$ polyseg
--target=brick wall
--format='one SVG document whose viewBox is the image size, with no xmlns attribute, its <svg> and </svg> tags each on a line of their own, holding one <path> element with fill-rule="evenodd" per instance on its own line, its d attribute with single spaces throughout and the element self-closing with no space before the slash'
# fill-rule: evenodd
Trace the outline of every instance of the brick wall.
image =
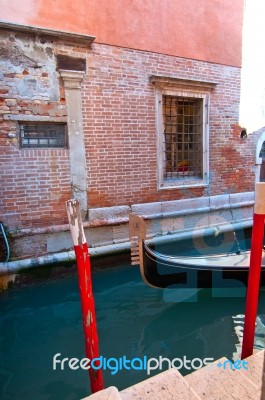
<svg viewBox="0 0 265 400">
<path fill-rule="evenodd" d="M 10 228 L 16 228 L 43 226 L 66 223 L 65 206 L 65 201 L 71 197 L 71 189 L 69 173 L 69 159 L 67 150 L 61 149 L 33 149 L 12 149 L 11 146 L 6 149 L 4 154 L 1 154 L 1 167 L 4 167 L 2 178 L 2 186 L 1 190 L 2 198 L 1 204 L 3 215 L 3 221 Z"/>
<path fill-rule="evenodd" d="M 84 82 L 83 99 L 84 121 L 89 177 L 89 207 L 124 205 L 144 202 L 163 201 L 191 197 L 248 191 L 254 189 L 254 160 L 255 154 L 249 138 L 243 142 L 240 138 L 240 130 L 234 128 L 237 126 L 240 95 L 240 69 L 232 67 L 144 52 L 101 45 L 94 45 L 92 51 L 88 53 L 88 73 Z M 206 190 L 201 188 L 184 190 L 174 189 L 157 191 L 155 107 L 154 88 L 148 79 L 151 75 L 179 76 L 184 78 L 216 82 L 217 86 L 211 94 L 210 101 L 210 185 Z"/>
<path fill-rule="evenodd" d="M 56 70 L 56 64 L 52 49 L 52 43 L 46 40 L 34 38 L 29 35 L 22 35 L 14 34 L 3 31 L 1 34 L 0 51 L 2 55 L 1 66 L 0 101 L 0 165 L 1 173 L 0 220 L 10 229 L 16 230 L 25 227 L 32 227 L 66 223 L 65 202 L 71 195 L 71 187 L 68 149 L 21 149 L 19 143 L 18 122 L 5 120 L 5 116 L 10 114 L 15 117 L 23 115 L 27 117 L 40 117 L 59 118 L 66 115 L 64 92 L 60 86 Z"/>
<path fill-rule="evenodd" d="M 147 52 L 96 44 L 89 46 L 45 40 L 28 35 L 21 35 L 5 32 L 1 36 L 0 49 L 3 53 L 0 90 L 0 142 L 1 194 L 0 198 L 1 220 L 10 228 L 32 227 L 66 223 L 65 201 L 71 197 L 71 180 L 68 149 L 53 149 L 31 150 L 19 148 L 17 122 L 4 119 L 6 114 L 57 117 L 66 116 L 64 92 L 56 67 L 56 54 L 87 58 L 87 73 L 84 78 L 82 90 L 84 131 L 87 162 L 88 207 L 93 208 L 172 200 L 192 197 L 249 191 L 254 189 L 255 144 L 251 138 L 242 141 L 239 134 L 238 119 L 240 88 L 240 68 L 227 66 Z M 210 185 L 206 188 L 157 190 L 155 100 L 154 87 L 149 81 L 150 75 L 166 75 L 206 81 L 213 81 L 218 84 L 210 96 Z"/>
</svg>

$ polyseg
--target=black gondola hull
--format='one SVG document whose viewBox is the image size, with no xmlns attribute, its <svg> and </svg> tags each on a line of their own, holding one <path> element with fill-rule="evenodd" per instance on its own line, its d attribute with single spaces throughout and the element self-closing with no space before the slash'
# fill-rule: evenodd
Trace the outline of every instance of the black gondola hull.
<svg viewBox="0 0 265 400">
<path fill-rule="evenodd" d="M 216 268 L 213 267 L 204 269 L 199 267 L 193 266 L 178 265 L 169 258 L 165 261 L 162 257 L 157 256 L 154 252 L 149 251 L 143 240 L 142 245 L 142 259 L 140 264 L 142 277 L 147 284 L 153 287 L 162 288 L 190 288 L 194 289 L 207 288 L 217 289 L 228 288 L 239 288 L 247 285 L 249 268 L 247 267 L 241 268 L 237 270 L 231 266 L 231 268 L 227 267 L 221 268 L 217 266 Z M 261 274 L 260 285 L 265 286 L 265 267 L 261 266 Z"/>
</svg>

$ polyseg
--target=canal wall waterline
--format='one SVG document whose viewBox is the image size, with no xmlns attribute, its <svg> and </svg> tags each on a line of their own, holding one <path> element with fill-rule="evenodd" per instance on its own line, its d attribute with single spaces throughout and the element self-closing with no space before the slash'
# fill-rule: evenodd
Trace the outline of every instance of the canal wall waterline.
<svg viewBox="0 0 265 400">
<path fill-rule="evenodd" d="M 89 218 L 83 224 L 86 237 L 92 257 L 99 255 L 106 255 L 130 250 L 129 227 L 129 214 L 133 213 L 143 216 L 146 222 L 147 232 L 147 240 L 163 241 L 190 238 L 212 234 L 216 235 L 221 231 L 231 231 L 240 228 L 252 226 L 254 199 L 254 192 L 245 192 L 243 193 L 225 194 L 216 196 L 198 197 L 163 202 L 138 204 L 130 206 L 121 206 L 93 209 L 89 209 Z M 73 261 L 74 259 L 73 245 L 68 224 L 31 228 L 8 232 L 8 239 L 12 257 L 6 262 L 0 263 L 0 275 L 7 274 L 18 270 L 42 265 Z"/>
<path fill-rule="evenodd" d="M 66 263 L 75 261 L 75 252 L 71 250 L 38 257 L 12 261 L 3 263 L 0 263 L 0 276 L 11 275 L 20 271 L 49 265 Z M 184 240 L 192 237 L 194 239 L 201 237 L 205 234 L 205 228 L 201 229 L 194 231 L 189 230 L 172 234 L 165 235 L 154 238 L 150 238 L 146 241 L 150 244 L 153 243 L 159 243 Z M 89 249 L 90 256 L 93 258 L 125 252 L 130 250 L 131 246 L 131 242 L 122 243 L 98 247 Z M 231 231 L 231 225 L 230 223 L 224 224 L 207 229 L 207 235 L 216 234 L 216 229 L 218 229 L 218 234 Z M 233 230 L 248 228 L 252 226 L 252 219 L 247 219 L 243 221 L 233 223 Z"/>
<path fill-rule="evenodd" d="M 74 249 L 70 251 L 60 252 L 52 254 L 42 256 L 34 258 L 30 258 L 21 260 L 17 260 L 4 263 L 0 263 L 0 276 L 16 273 L 22 270 L 34 268 L 43 266 L 63 263 L 67 263 L 75 260 L 75 254 Z M 130 243 L 128 242 L 126 243 L 118 244 L 110 246 L 103 246 L 96 248 L 91 248 L 89 251 L 91 257 L 97 257 L 114 254 L 130 250 Z"/>
</svg>

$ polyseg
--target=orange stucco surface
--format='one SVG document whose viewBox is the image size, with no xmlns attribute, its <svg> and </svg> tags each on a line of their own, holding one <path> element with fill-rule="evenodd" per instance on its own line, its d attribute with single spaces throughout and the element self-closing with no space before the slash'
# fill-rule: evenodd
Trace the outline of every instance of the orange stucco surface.
<svg viewBox="0 0 265 400">
<path fill-rule="evenodd" d="M 0 0 L 0 20 L 26 25 L 30 25 L 79 33 L 94 35 L 98 43 L 102 43 L 136 49 L 144 50 L 234 66 L 241 66 L 241 53 L 243 10 L 243 0 L 104 0 L 22 0 Z"/>
</svg>

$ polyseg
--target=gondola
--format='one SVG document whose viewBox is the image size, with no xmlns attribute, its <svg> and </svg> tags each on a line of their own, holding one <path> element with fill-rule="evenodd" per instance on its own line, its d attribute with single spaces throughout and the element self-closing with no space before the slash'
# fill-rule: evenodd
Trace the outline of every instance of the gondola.
<svg viewBox="0 0 265 400">
<path fill-rule="evenodd" d="M 160 288 L 174 288 L 178 287 L 193 288 L 211 288 L 238 287 L 247 284 L 250 256 L 250 251 L 243 251 L 239 254 L 233 253 L 225 253 L 213 255 L 197 256 L 168 256 L 153 250 L 142 240 L 140 244 L 141 248 L 139 250 L 141 275 L 144 281 L 150 286 Z M 261 274 L 261 284 L 265 285 L 265 253 L 263 250 Z"/>
<path fill-rule="evenodd" d="M 226 288 L 235 288 L 245 286 L 247 284 L 250 261 L 250 250 L 231 253 L 226 253 L 196 256 L 171 256 L 159 253 L 151 248 L 146 242 L 146 228 L 144 218 L 132 214 L 130 217 L 130 233 L 131 241 L 137 239 L 137 262 L 140 266 L 141 275 L 145 283 L 152 287 L 161 288 L 189 288 L 187 289 L 213 288 L 219 289 Z M 265 286 L 265 252 L 263 249 L 262 260 L 260 285 Z"/>
</svg>

